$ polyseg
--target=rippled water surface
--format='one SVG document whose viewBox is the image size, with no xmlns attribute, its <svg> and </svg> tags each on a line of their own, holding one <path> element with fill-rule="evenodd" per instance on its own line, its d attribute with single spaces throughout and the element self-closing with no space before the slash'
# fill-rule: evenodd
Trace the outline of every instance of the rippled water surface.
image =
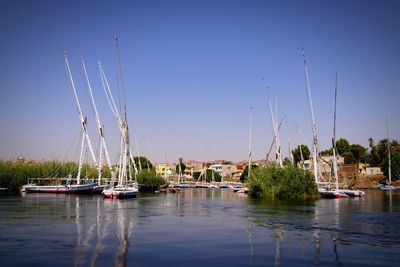
<svg viewBox="0 0 400 267">
<path fill-rule="evenodd" d="M 44 194 L 11 195 L 6 193 L 0 193 L 0 266 L 195 266 L 400 266 L 400 191 L 386 192 L 375 190 L 366 191 L 366 198 L 308 201 L 254 201 L 247 197 L 233 193 L 227 189 L 187 189 L 175 194 L 141 195 L 136 199 L 124 200 L 111 200 L 96 196 L 87 196 Z"/>
</svg>

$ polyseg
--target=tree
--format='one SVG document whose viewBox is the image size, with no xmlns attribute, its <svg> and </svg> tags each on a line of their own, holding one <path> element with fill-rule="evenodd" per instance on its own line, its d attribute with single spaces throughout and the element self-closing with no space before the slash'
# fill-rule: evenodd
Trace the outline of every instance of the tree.
<svg viewBox="0 0 400 267">
<path fill-rule="evenodd" d="M 346 164 L 350 164 L 354 163 L 354 158 L 353 154 L 349 151 L 344 152 L 341 156 L 344 158 L 344 163 Z"/>
<path fill-rule="evenodd" d="M 246 166 L 242 173 L 240 177 L 240 180 L 242 183 L 246 181 L 248 177 L 248 165 L 246 165 Z M 252 164 L 251 167 L 252 172 L 254 170 L 259 166 L 257 165 Z"/>
<path fill-rule="evenodd" d="M 394 151 L 396 152 L 391 153 L 391 174 L 392 180 L 398 180 L 400 177 L 400 152 Z M 381 165 L 381 169 L 383 173 L 387 178 L 388 176 L 388 158 L 384 159 Z"/>
<path fill-rule="evenodd" d="M 370 137 L 368 140 L 369 146 L 371 150 L 373 148 L 375 143 L 373 139 L 373 138 Z"/>
<path fill-rule="evenodd" d="M 179 162 L 176 166 L 176 173 L 180 173 L 178 172 L 181 171 L 182 174 L 186 168 L 186 166 L 183 162 L 183 159 L 181 158 L 179 158 Z M 179 169 L 180 166 L 180 170 Z"/>
<path fill-rule="evenodd" d="M 214 181 L 217 182 L 221 182 L 221 176 L 220 174 L 216 172 L 211 169 L 207 169 L 206 172 L 207 179 L 205 180 L 208 182 L 212 182 L 213 176 L 214 174 Z"/>
<path fill-rule="evenodd" d="M 301 162 L 301 154 L 303 155 L 303 159 L 306 160 L 310 159 L 310 157 L 311 153 L 307 145 L 301 144 L 303 145 L 300 145 L 296 148 L 293 150 L 293 154 L 294 160 L 295 165 L 297 165 L 297 163 Z M 301 152 L 300 150 L 301 147 Z"/>
<path fill-rule="evenodd" d="M 154 190 L 160 186 L 165 184 L 167 183 L 164 178 L 156 174 L 150 170 L 146 169 L 145 169 L 137 175 L 138 184 L 139 183 L 141 185 L 154 187 L 153 190 Z"/>
<path fill-rule="evenodd" d="M 381 166 L 382 162 L 387 158 L 388 152 L 388 144 L 387 139 L 381 139 L 376 145 L 372 144 L 373 145 L 371 149 L 370 153 L 367 158 L 368 158 L 368 163 L 372 166 Z M 400 152 L 400 145 L 399 145 L 397 140 L 392 140 L 390 143 L 391 147 L 391 151 L 396 152 Z"/>
<path fill-rule="evenodd" d="M 342 138 L 337 141 L 336 142 L 336 147 L 339 155 L 343 156 L 342 154 L 346 152 L 350 152 L 350 145 L 348 141 L 346 139 Z"/>
<path fill-rule="evenodd" d="M 146 157 L 142 156 L 136 156 L 135 158 L 134 156 L 135 163 L 138 169 L 139 167 L 139 163 L 140 161 L 140 165 L 142 169 L 143 170 L 144 170 L 148 169 L 153 170 L 153 166 L 152 164 Z"/>
<path fill-rule="evenodd" d="M 197 171 L 198 172 L 193 172 L 193 179 L 197 181 L 199 178 L 201 174 L 201 172 Z"/>
<path fill-rule="evenodd" d="M 360 162 L 365 160 L 366 152 L 367 154 L 367 149 L 361 145 L 359 144 L 351 144 L 350 147 L 350 151 L 352 154 L 355 162 Z"/>
<path fill-rule="evenodd" d="M 288 157 L 285 157 L 283 161 L 283 166 L 287 166 L 292 165 L 292 163 Z"/>
<path fill-rule="evenodd" d="M 321 152 L 320 153 L 321 156 L 332 156 L 333 154 L 333 148 L 328 148 L 330 149 L 327 149 Z"/>
</svg>

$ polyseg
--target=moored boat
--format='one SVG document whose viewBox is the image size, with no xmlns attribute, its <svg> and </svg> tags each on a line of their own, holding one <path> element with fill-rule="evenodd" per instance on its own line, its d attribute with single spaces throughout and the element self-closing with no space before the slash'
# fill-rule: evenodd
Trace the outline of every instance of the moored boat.
<svg viewBox="0 0 400 267">
<path fill-rule="evenodd" d="M 61 185 L 51 185 L 49 186 L 43 185 L 28 184 L 23 186 L 23 187 L 20 192 L 35 193 L 54 193 L 75 194 L 95 194 L 97 185 L 94 183 L 90 183 L 92 184 Z"/>
<path fill-rule="evenodd" d="M 378 188 L 382 190 L 396 190 L 397 188 L 398 187 L 394 186 L 390 183 L 380 183 L 379 185 L 378 183 Z"/>
<path fill-rule="evenodd" d="M 331 199 L 336 198 L 349 198 L 349 195 L 348 195 L 341 190 L 335 190 L 337 189 L 332 190 L 326 189 L 319 189 L 319 193 L 322 198 L 327 198 Z"/>
<path fill-rule="evenodd" d="M 365 192 L 360 190 L 353 190 L 347 189 L 342 191 L 344 192 L 344 193 L 350 197 L 363 197 L 365 194 Z"/>
<path fill-rule="evenodd" d="M 116 186 L 116 187 L 109 189 L 104 189 L 102 195 L 103 193 L 104 198 L 124 199 L 129 198 L 134 198 L 137 196 L 138 192 L 138 188 L 135 186 L 128 186 L 124 187 L 120 186 Z"/>
<path fill-rule="evenodd" d="M 247 187 L 244 187 L 240 188 L 237 192 L 237 193 L 242 194 L 247 194 L 249 190 Z"/>
</svg>

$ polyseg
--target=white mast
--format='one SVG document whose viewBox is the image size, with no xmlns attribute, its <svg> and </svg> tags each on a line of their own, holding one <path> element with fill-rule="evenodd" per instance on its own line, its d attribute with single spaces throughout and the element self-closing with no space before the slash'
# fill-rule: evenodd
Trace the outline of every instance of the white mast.
<svg viewBox="0 0 400 267">
<path fill-rule="evenodd" d="M 117 119 L 120 131 L 121 137 L 121 151 L 120 155 L 119 164 L 118 185 L 121 186 L 125 182 L 127 182 L 129 176 L 130 180 L 132 180 L 131 174 L 131 167 L 128 160 L 132 161 L 135 171 L 135 181 L 136 177 L 137 170 L 133 155 L 129 145 L 129 133 L 127 121 L 126 110 L 125 91 L 122 76 L 122 69 L 120 61 L 118 43 L 117 37 L 115 34 L 115 38 L 117 53 L 117 59 L 119 66 L 119 79 L 121 79 L 121 84 L 123 93 L 124 101 L 124 120 L 122 120 L 115 102 L 107 79 L 104 70 L 100 61 L 98 61 L 99 69 L 103 87 L 110 107 L 114 115 Z M 127 166 L 129 173 L 128 175 L 127 172 Z"/>
<path fill-rule="evenodd" d="M 248 149 L 249 153 L 248 154 L 248 180 L 251 176 L 251 172 L 252 156 L 252 114 L 252 107 L 250 108 L 249 121 L 249 145 Z"/>
<path fill-rule="evenodd" d="M 104 132 L 95 102 L 91 86 L 83 58 L 82 56 L 81 59 L 82 65 L 86 79 L 89 92 L 96 119 L 96 122 L 100 138 L 100 147 L 99 156 L 98 177 L 98 185 L 102 184 L 101 183 L 102 173 L 101 168 L 102 170 L 102 162 L 103 148 L 104 150 L 104 155 L 105 153 L 107 163 L 112 177 L 114 176 L 114 172 L 113 172 L 111 163 L 107 147 L 104 136 Z"/>
<path fill-rule="evenodd" d="M 305 169 L 304 158 L 302 151 L 302 146 L 301 142 L 298 143 L 300 143 L 299 147 L 301 159 L 301 163 L 302 169 Z M 301 136 L 302 137 L 304 142 L 307 146 L 308 148 L 308 144 L 306 140 L 300 130 L 297 126 L 296 124 L 296 128 L 298 135 L 298 139 L 300 139 L 299 137 Z"/>
<path fill-rule="evenodd" d="M 79 117 L 80 119 L 83 132 L 81 145 L 81 149 L 79 165 L 77 177 L 77 184 L 80 184 L 80 179 L 81 171 L 83 163 L 83 158 L 86 145 L 85 142 L 85 139 L 88 146 L 95 165 L 97 169 L 98 165 L 95 156 L 88 133 L 87 128 L 87 122 L 86 117 L 83 116 L 82 112 L 77 93 L 76 91 L 74 82 L 70 68 L 67 56 L 65 50 L 64 52 L 65 62 L 67 67 L 69 79 L 70 79 L 71 85 L 74 95 L 75 100 L 77 105 Z"/>
<path fill-rule="evenodd" d="M 336 147 L 336 108 L 337 94 L 337 90 L 338 74 L 336 71 L 335 95 L 334 108 L 334 118 L 333 137 L 332 141 L 333 155 L 333 166 L 334 176 L 335 180 L 336 190 L 339 190 L 338 175 L 337 166 Z"/>
<path fill-rule="evenodd" d="M 283 166 L 281 157 L 280 152 L 280 145 L 278 128 L 277 123 L 275 120 L 275 118 L 273 112 L 272 107 L 269 90 L 268 85 L 267 87 L 268 99 L 270 111 L 272 121 L 275 137 L 275 149 L 276 159 L 281 167 Z"/>
<path fill-rule="evenodd" d="M 139 148 L 136 135 L 134 135 L 134 138 L 137 152 L 138 158 L 139 171 L 140 171 L 141 173 L 142 169 L 141 163 L 140 156 Z"/>
<path fill-rule="evenodd" d="M 304 61 L 305 72 L 307 91 L 308 100 L 310 107 L 310 112 L 312 125 L 313 137 L 313 152 L 312 154 L 313 158 L 313 162 L 315 181 L 317 183 L 319 183 L 320 179 L 319 175 L 318 156 L 318 148 L 317 131 L 314 116 L 313 106 L 312 102 L 310 85 L 308 72 L 306 60 L 304 49 L 302 49 L 302 53 Z"/>
<path fill-rule="evenodd" d="M 286 130 L 288 137 L 288 144 L 289 154 L 289 158 L 292 164 L 294 163 L 293 152 L 292 154 L 291 140 L 290 133 L 288 127 L 286 116 L 285 115 L 285 120 Z"/>
<path fill-rule="evenodd" d="M 390 147 L 389 130 L 388 118 L 386 118 L 387 132 L 387 136 L 388 152 L 388 172 L 389 184 L 391 184 L 391 158 Z"/>
<path fill-rule="evenodd" d="M 126 94 L 123 77 L 121 60 L 120 59 L 120 54 L 118 40 L 117 34 L 115 33 L 114 35 L 116 47 L 117 62 L 119 71 L 118 70 L 119 75 L 119 79 L 121 82 L 121 87 L 123 96 L 124 114 L 124 123 L 123 123 L 125 130 L 126 136 L 125 141 L 125 145 L 127 149 L 127 153 L 130 153 L 127 156 L 132 162 L 135 172 L 135 182 L 136 180 L 136 176 L 138 172 L 134 158 L 130 147 L 129 136 L 129 131 L 127 118 L 126 103 Z M 132 180 L 132 172 L 130 172 L 130 180 Z M 131 166 L 128 161 L 129 166 L 129 170 Z"/>
</svg>

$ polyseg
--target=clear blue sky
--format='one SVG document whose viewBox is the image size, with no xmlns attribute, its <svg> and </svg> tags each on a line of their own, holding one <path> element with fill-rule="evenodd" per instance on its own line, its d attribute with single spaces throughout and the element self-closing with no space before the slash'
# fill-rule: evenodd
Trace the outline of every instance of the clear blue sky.
<svg viewBox="0 0 400 267">
<path fill-rule="evenodd" d="M 256 159 L 263 158 L 273 138 L 273 133 L 262 76 L 269 83 L 272 96 L 278 98 L 278 117 L 286 116 L 293 146 L 299 143 L 295 125 L 299 127 L 311 144 L 311 126 L 306 94 L 301 48 L 304 47 L 307 55 L 316 120 L 321 149 L 329 148 L 332 133 L 333 103 L 335 80 L 335 70 L 339 71 L 339 86 L 337 124 L 338 136 L 366 146 L 368 137 L 378 140 L 386 136 L 385 118 L 389 117 L 391 138 L 400 139 L 399 115 L 400 111 L 400 1 L 394 1 L 198 1 L 84 1 L 7 1 L 1 1 L 0 14 L 1 41 L 0 46 L 0 159 L 10 159 L 22 154 L 31 159 L 78 160 L 80 125 L 63 60 L 63 49 L 67 50 L 84 113 L 88 116 L 89 130 L 93 142 L 97 148 L 98 138 L 79 57 L 83 56 L 86 62 L 101 118 L 105 124 L 106 138 L 114 163 L 117 158 L 119 144 L 117 124 L 111 113 L 102 90 L 96 63 L 98 58 L 102 61 L 112 86 L 116 90 L 116 74 L 114 32 L 118 33 L 124 75 L 127 91 L 128 118 L 132 135 L 137 135 L 140 152 L 156 162 L 175 161 L 179 158 L 201 160 L 224 159 L 238 161 L 247 158 L 249 110 L 253 106 L 253 154 Z M 287 134 L 284 127 L 281 132 L 284 153 L 287 154 Z"/>
</svg>

